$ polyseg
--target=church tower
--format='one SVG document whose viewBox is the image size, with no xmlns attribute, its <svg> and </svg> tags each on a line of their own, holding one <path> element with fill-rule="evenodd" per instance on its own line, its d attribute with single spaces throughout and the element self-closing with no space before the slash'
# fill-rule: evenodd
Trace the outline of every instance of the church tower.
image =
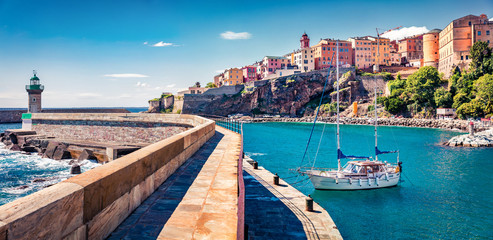
<svg viewBox="0 0 493 240">
<path fill-rule="evenodd" d="M 305 33 L 302 36 L 300 40 L 300 48 L 302 49 L 309 48 L 310 46 L 309 44 L 310 40 L 308 36 L 305 31 Z"/>
<path fill-rule="evenodd" d="M 36 72 L 34 69 L 33 72 L 34 76 L 30 79 L 30 85 L 26 85 L 26 90 L 28 93 L 28 101 L 29 99 L 28 106 L 28 112 L 31 113 L 37 113 L 41 112 L 41 94 L 44 90 L 44 86 L 40 84 L 40 79 L 36 76 Z"/>
</svg>

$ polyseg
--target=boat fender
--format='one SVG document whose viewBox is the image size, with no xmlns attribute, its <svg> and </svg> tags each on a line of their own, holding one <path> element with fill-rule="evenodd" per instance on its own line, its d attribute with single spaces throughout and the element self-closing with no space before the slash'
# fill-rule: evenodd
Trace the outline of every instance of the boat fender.
<svg viewBox="0 0 493 240">
<path fill-rule="evenodd" d="M 349 178 L 349 184 L 352 185 L 352 178 Z"/>
<path fill-rule="evenodd" d="M 401 172 L 400 171 L 400 169 L 398 165 L 395 169 L 395 173 Z"/>
<path fill-rule="evenodd" d="M 338 176 L 336 174 L 336 178 L 335 181 L 337 185 L 338 183 Z"/>
<path fill-rule="evenodd" d="M 371 186 L 371 180 L 372 179 L 368 178 L 368 185 Z"/>
<path fill-rule="evenodd" d="M 387 175 L 385 175 L 386 177 L 386 181 L 389 181 L 389 177 L 388 173 L 384 173 Z"/>
<path fill-rule="evenodd" d="M 362 186 L 362 182 L 360 177 L 359 180 L 359 185 Z"/>
<path fill-rule="evenodd" d="M 375 182 L 378 187 L 379 185 L 379 179 L 377 178 L 375 178 Z"/>
</svg>

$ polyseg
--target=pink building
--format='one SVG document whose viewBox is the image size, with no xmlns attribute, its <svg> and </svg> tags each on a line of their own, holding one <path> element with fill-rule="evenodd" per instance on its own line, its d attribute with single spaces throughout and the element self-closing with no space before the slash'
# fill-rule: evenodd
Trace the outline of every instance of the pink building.
<svg viewBox="0 0 493 240">
<path fill-rule="evenodd" d="M 280 69 L 285 68 L 290 64 L 290 60 L 286 57 L 271 56 L 267 56 L 263 58 L 262 65 L 264 69 L 263 73 L 262 78 L 264 78 L 271 74 L 275 74 L 276 69 Z"/>
<path fill-rule="evenodd" d="M 243 74 L 243 76 L 244 82 L 248 82 L 257 80 L 257 68 L 253 66 L 246 66 L 242 68 Z"/>
</svg>

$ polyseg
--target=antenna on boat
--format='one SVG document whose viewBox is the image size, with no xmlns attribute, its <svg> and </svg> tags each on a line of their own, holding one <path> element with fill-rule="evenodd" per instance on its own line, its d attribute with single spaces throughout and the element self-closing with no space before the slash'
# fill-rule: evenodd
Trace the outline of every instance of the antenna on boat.
<svg viewBox="0 0 493 240">
<path fill-rule="evenodd" d="M 377 57 L 375 73 L 374 77 L 375 79 L 375 86 L 374 93 L 375 91 L 374 102 L 374 111 L 375 115 L 374 124 L 375 128 L 374 132 L 375 136 L 375 160 L 378 161 L 377 144 L 378 140 L 377 129 L 377 124 L 378 119 L 377 110 L 377 77 L 376 75 L 379 70 L 379 54 L 380 56 L 379 47 L 379 40 L 380 36 L 378 33 L 378 28 L 377 31 Z"/>
<path fill-rule="evenodd" d="M 341 156 L 340 151 L 341 153 L 340 146 L 340 139 L 339 120 L 339 40 L 337 40 L 336 43 L 336 69 L 337 89 L 337 96 L 336 94 L 337 100 L 337 125 L 337 143 L 338 167 L 338 171 L 341 171 L 341 162 L 340 160 Z"/>
</svg>

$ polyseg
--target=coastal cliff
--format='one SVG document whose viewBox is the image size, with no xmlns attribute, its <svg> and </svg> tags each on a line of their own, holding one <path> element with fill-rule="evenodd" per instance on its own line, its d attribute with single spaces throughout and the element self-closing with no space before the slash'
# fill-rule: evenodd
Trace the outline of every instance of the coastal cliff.
<svg viewBox="0 0 493 240">
<path fill-rule="evenodd" d="M 183 113 L 225 116 L 239 113 L 247 115 L 254 115 L 265 114 L 298 117 L 309 116 L 313 115 L 319 103 L 325 81 L 328 74 L 328 70 L 321 70 L 287 76 L 263 82 L 262 84 L 247 84 L 242 91 L 232 95 L 219 95 L 209 96 L 205 93 L 200 96 L 186 96 L 184 100 Z M 370 81 L 375 82 L 374 78 L 366 79 L 356 76 L 354 68 L 345 68 L 340 70 L 340 98 L 342 102 L 350 102 L 367 97 L 369 92 L 373 90 L 373 84 L 367 83 Z M 323 103 L 328 103 L 335 100 L 334 92 L 336 77 L 336 72 L 331 70 Z M 379 90 L 383 91 L 385 87 L 385 82 L 381 77 L 377 77 Z"/>
</svg>

